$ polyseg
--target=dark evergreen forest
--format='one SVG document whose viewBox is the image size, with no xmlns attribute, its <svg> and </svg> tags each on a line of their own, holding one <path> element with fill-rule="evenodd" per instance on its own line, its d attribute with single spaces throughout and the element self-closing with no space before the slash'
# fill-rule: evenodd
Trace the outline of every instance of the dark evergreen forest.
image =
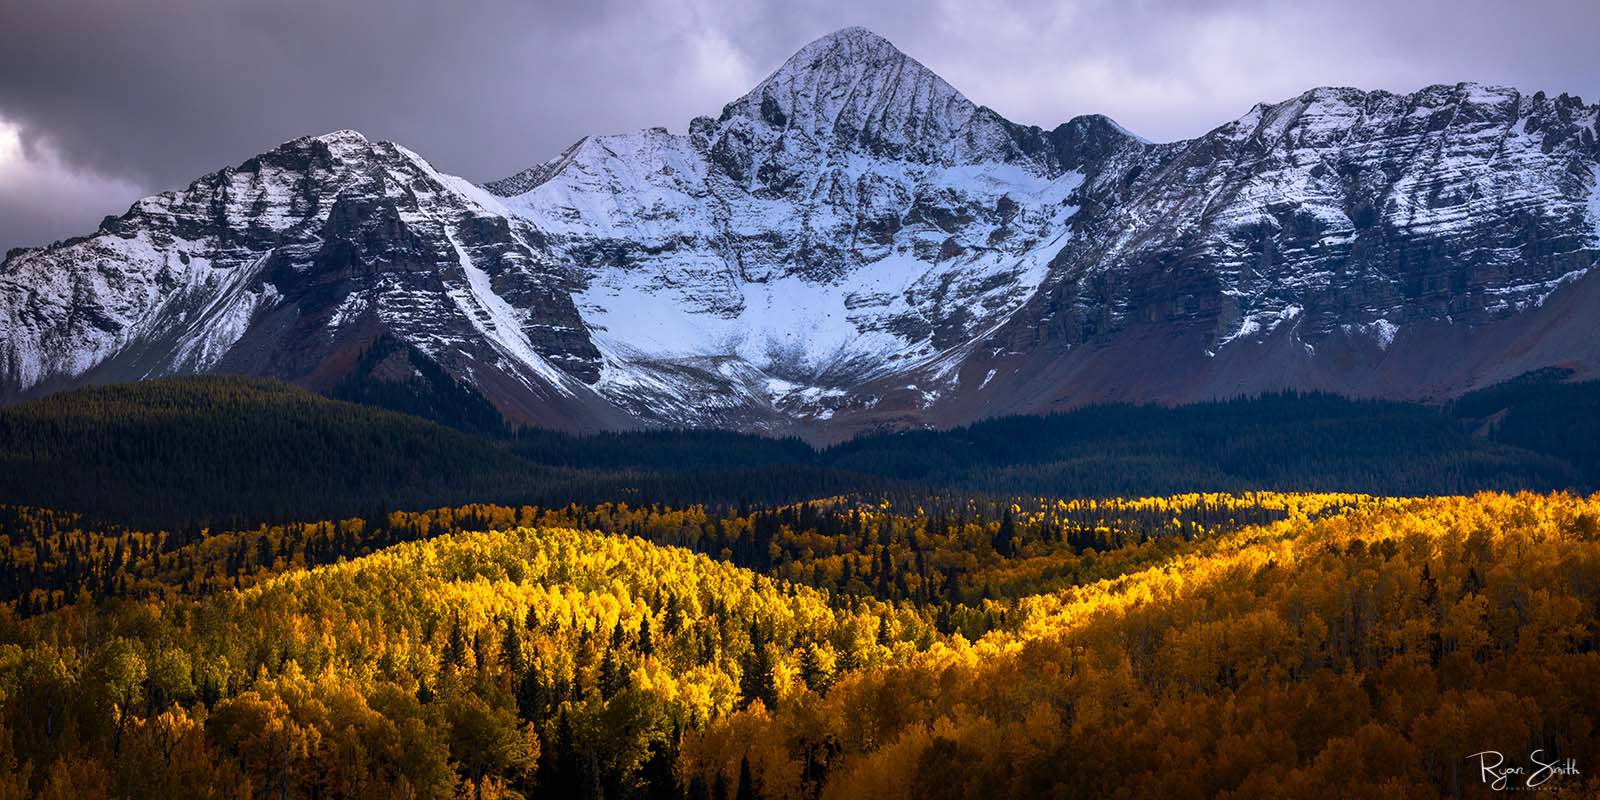
<svg viewBox="0 0 1600 800">
<path fill-rule="evenodd" d="M 0 410 L 0 502 L 68 509 L 118 523 L 169 526 L 293 521 L 482 502 L 552 506 L 609 502 L 732 507 L 850 494 L 913 499 L 931 492 L 984 496 L 1094 497 L 1247 490 L 1346 491 L 1396 495 L 1456 494 L 1481 490 L 1589 490 L 1600 484 L 1600 460 L 1596 454 L 1600 383 L 1563 383 L 1564 374 L 1544 371 L 1465 397 L 1446 407 L 1289 393 L 1178 407 L 1113 405 L 1049 416 L 997 418 L 958 429 L 865 436 L 831 448 L 815 449 L 803 442 L 715 431 L 654 431 L 575 436 L 540 430 L 499 431 L 474 413 L 471 431 L 368 405 L 334 400 L 280 382 L 223 376 L 177 378 L 64 392 Z"/>
</svg>

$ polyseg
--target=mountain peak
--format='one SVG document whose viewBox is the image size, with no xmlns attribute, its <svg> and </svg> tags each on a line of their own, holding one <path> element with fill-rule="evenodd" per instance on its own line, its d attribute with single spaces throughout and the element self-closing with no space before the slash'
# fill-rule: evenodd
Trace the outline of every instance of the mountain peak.
<svg viewBox="0 0 1600 800">
<path fill-rule="evenodd" d="M 316 136 L 310 137 L 330 144 L 337 143 L 350 143 L 361 144 L 370 141 L 361 133 L 353 129 L 339 129 Z"/>
<path fill-rule="evenodd" d="M 820 90 L 830 92 L 888 89 L 892 92 L 901 83 L 930 88 L 942 95 L 951 95 L 968 102 L 941 78 L 926 67 L 901 51 L 886 39 L 863 27 L 847 27 L 812 41 L 799 50 L 741 101 L 793 88 Z"/>
<path fill-rule="evenodd" d="M 875 51 L 904 56 L 889 40 L 864 27 L 850 25 L 818 38 L 801 48 L 790 60 L 792 61 L 804 55 L 818 51 L 845 48 L 858 52 L 865 51 Z"/>
<path fill-rule="evenodd" d="M 583 139 L 556 158 L 484 189 L 438 171 L 405 147 L 343 130 L 300 138 L 138 205 L 89 236 L 10 256 L 0 271 L 0 401 L 65 385 L 205 370 L 274 375 L 320 386 L 384 375 L 406 380 L 427 360 L 518 422 L 566 427 L 715 426 L 840 438 L 867 428 L 963 424 L 982 414 L 1044 411 L 1097 402 L 1176 402 L 1291 388 L 1440 400 L 1498 378 L 1559 363 L 1600 376 L 1592 322 L 1600 295 L 1598 110 L 1572 99 L 1461 83 L 1400 94 L 1325 86 L 1263 105 L 1200 138 L 1145 147 L 1105 116 L 1083 114 L 1049 130 L 1007 122 L 871 31 L 850 27 L 809 42 L 717 118 L 697 117 L 683 135 L 660 129 Z M 379 373 L 351 361 L 382 334 L 409 348 Z"/>
<path fill-rule="evenodd" d="M 294 164 L 308 164 L 303 159 L 316 157 L 319 152 L 340 159 L 358 157 L 365 153 L 370 152 L 376 143 L 370 140 L 360 132 L 350 129 L 340 129 L 317 135 L 307 135 L 283 142 L 275 147 L 257 154 L 240 165 L 241 170 L 254 171 L 262 162 L 287 166 Z"/>
<path fill-rule="evenodd" d="M 340 129 L 317 135 L 307 135 L 284 143 L 275 149 L 285 149 L 296 150 L 317 144 L 325 147 L 334 152 L 348 152 L 366 149 L 377 144 L 358 131 L 351 129 Z"/>
<path fill-rule="evenodd" d="M 848 27 L 809 42 L 745 96 L 725 107 L 720 121 L 739 130 L 737 135 L 765 148 L 783 140 L 784 147 L 825 152 L 838 150 L 925 163 L 970 163 L 988 160 L 1017 160 L 1008 122 L 975 104 L 938 75 L 878 35 L 862 27 Z"/>
</svg>

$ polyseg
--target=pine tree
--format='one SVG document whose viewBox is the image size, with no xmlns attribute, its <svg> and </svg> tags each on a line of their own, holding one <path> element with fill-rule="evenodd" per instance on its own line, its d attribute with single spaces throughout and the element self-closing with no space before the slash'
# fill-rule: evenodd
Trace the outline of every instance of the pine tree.
<svg viewBox="0 0 1600 800">
<path fill-rule="evenodd" d="M 505 664 L 513 672 L 521 671 L 523 658 L 521 633 L 512 617 L 505 620 L 502 644 L 501 656 Z"/>
<path fill-rule="evenodd" d="M 995 551 L 1003 557 L 1013 557 L 1016 553 L 1016 527 L 1011 509 L 1008 507 L 1005 511 L 997 532 L 991 541 Z"/>
<path fill-rule="evenodd" d="M 802 653 L 799 669 L 801 678 L 808 688 L 820 695 L 825 695 L 831 686 L 831 677 L 821 663 L 821 657 L 819 648 L 813 644 L 807 646 Z"/>
<path fill-rule="evenodd" d="M 777 695 L 774 665 L 769 648 L 764 639 L 753 635 L 751 651 L 743 658 L 740 682 L 740 688 L 743 701 L 742 705 L 748 705 L 759 698 L 767 709 L 777 708 Z M 756 633 L 755 626 L 752 626 L 752 634 Z"/>
<path fill-rule="evenodd" d="M 861 665 L 860 657 L 853 643 L 839 649 L 836 658 L 835 667 L 835 676 L 858 669 Z"/>
<path fill-rule="evenodd" d="M 541 749 L 541 756 L 538 768 L 538 782 L 542 796 L 555 797 L 580 797 L 582 793 L 583 779 L 581 762 L 574 739 L 574 729 L 568 712 L 563 707 L 558 715 L 549 740 Z"/>
<path fill-rule="evenodd" d="M 616 657 L 614 650 L 608 649 L 602 658 L 600 667 L 599 686 L 602 698 L 609 700 L 625 688 L 628 683 L 628 676 Z"/>
<path fill-rule="evenodd" d="M 648 800 L 681 800 L 684 796 L 675 777 L 673 767 L 677 757 L 675 744 L 681 734 L 675 727 L 672 735 L 664 741 L 653 742 L 649 747 L 649 756 L 642 769 L 642 778 L 645 786 L 644 797 Z M 703 781 L 700 786 L 703 793 L 704 787 Z"/>
<path fill-rule="evenodd" d="M 444 663 L 458 667 L 464 666 L 466 661 L 467 643 L 460 623 L 459 615 L 453 619 L 451 630 L 448 635 L 444 656 Z"/>
<path fill-rule="evenodd" d="M 670 595 L 667 602 L 664 623 L 664 630 L 669 635 L 675 634 L 681 629 L 683 621 L 683 615 L 677 595 Z"/>
<path fill-rule="evenodd" d="M 641 618 L 638 636 L 637 649 L 642 654 L 646 656 L 654 655 L 654 645 L 650 617 L 646 615 Z"/>
<path fill-rule="evenodd" d="M 545 689 L 542 678 L 536 667 L 530 665 L 518 680 L 515 697 L 517 705 L 519 718 L 529 722 L 542 720 L 545 709 Z"/>
<path fill-rule="evenodd" d="M 710 800 L 711 796 L 710 790 L 707 785 L 704 779 L 701 775 L 696 774 L 690 779 L 685 796 L 686 800 Z"/>
<path fill-rule="evenodd" d="M 759 800 L 760 796 L 756 790 L 749 762 L 748 755 L 742 758 L 741 763 L 738 787 L 736 793 L 736 800 Z"/>
</svg>

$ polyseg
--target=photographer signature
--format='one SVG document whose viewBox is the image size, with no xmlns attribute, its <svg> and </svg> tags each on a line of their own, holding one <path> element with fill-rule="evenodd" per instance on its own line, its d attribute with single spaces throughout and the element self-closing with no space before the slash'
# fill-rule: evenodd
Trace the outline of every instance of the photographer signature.
<svg viewBox="0 0 1600 800">
<path fill-rule="evenodd" d="M 1560 775 L 1576 775 L 1581 774 L 1573 759 L 1568 759 L 1548 762 L 1541 760 L 1544 750 L 1533 750 L 1527 760 L 1539 768 L 1529 773 L 1528 768 L 1517 765 L 1506 765 L 1505 755 L 1497 751 L 1484 751 L 1470 755 L 1467 759 L 1478 758 L 1482 780 L 1498 792 L 1510 788 L 1535 788 Z"/>
</svg>

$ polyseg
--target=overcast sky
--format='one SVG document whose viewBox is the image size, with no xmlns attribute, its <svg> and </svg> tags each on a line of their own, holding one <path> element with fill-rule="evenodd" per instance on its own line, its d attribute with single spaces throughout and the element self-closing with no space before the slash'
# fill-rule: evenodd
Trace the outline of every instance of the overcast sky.
<svg viewBox="0 0 1600 800">
<path fill-rule="evenodd" d="M 1432 83 L 1472 80 L 1600 99 L 1600 0 L 1343 0 L 1070 0 L 985 3 L 974 0 L 756 0 L 458 0 L 450 3 L 370 0 L 0 0 L 0 250 L 86 232 L 142 195 L 173 188 L 299 135 L 348 128 L 407 145 L 446 171 L 480 181 L 501 177 L 551 157 L 581 136 L 663 125 L 681 132 L 692 116 L 717 113 L 808 41 L 849 24 L 870 27 L 937 72 L 972 99 L 1018 122 L 1051 127 L 1081 113 L 1105 113 L 1149 139 L 1193 137 L 1243 113 L 1256 102 L 1284 99 L 1319 84 L 1410 91 Z"/>
</svg>

